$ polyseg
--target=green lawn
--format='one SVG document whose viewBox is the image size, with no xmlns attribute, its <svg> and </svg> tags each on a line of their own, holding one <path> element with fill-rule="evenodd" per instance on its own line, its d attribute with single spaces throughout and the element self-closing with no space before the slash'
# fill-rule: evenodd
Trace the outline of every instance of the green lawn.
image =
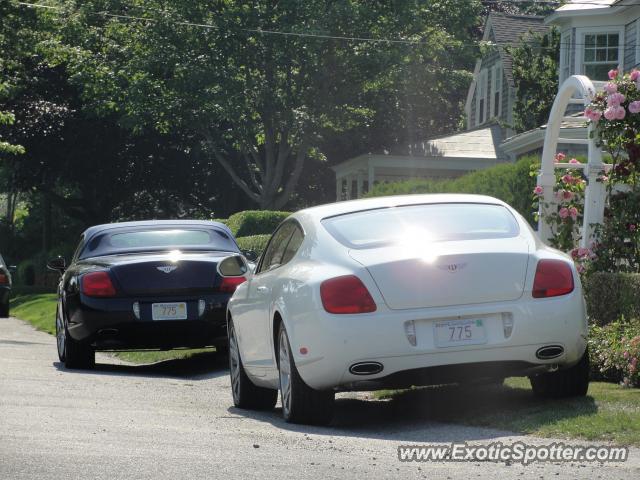
<svg viewBox="0 0 640 480">
<path fill-rule="evenodd" d="M 43 293 L 45 294 L 31 294 L 17 295 L 11 299 L 11 315 L 26 321 L 30 323 L 39 330 L 55 335 L 55 320 L 56 302 L 57 294 Z M 212 348 L 205 349 L 188 349 L 165 351 L 121 352 L 114 353 L 118 358 L 134 363 L 151 363 L 165 360 L 189 358 L 194 355 L 204 352 L 212 352 L 216 350 Z"/>
<path fill-rule="evenodd" d="M 553 400 L 543 400 L 534 398 L 527 378 L 509 378 L 504 386 L 446 387 L 433 387 L 396 391 L 383 391 L 376 394 L 378 398 L 389 399 L 410 416 L 414 415 L 431 420 L 489 427 L 546 437 L 577 438 L 593 441 L 612 441 L 619 444 L 640 446 L 640 389 L 627 389 L 615 384 L 600 382 L 591 382 L 587 397 L 573 399 Z"/>
</svg>

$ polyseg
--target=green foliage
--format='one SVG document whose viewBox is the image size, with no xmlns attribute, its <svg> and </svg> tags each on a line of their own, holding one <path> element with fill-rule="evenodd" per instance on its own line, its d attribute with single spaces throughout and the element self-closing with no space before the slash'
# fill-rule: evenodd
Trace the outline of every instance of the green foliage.
<svg viewBox="0 0 640 480">
<path fill-rule="evenodd" d="M 86 102 L 101 116 L 117 116 L 120 124 L 136 132 L 155 130 L 163 134 L 174 130 L 189 131 L 192 144 L 200 146 L 202 154 L 221 165 L 241 191 L 261 208 L 280 209 L 286 204 L 298 183 L 305 163 L 314 156 L 314 149 L 328 135 L 351 131 L 361 135 L 372 124 L 378 133 L 392 146 L 413 144 L 425 130 L 434 131 L 456 124 L 469 82 L 474 49 L 469 41 L 471 29 L 478 23 L 479 2 L 466 0 L 434 0 L 427 2 L 372 2 L 361 0 L 255 1 L 248 7 L 244 1 L 204 2 L 183 1 L 107 2 L 111 14 L 144 17 L 147 21 L 132 21 L 110 16 L 97 16 L 94 12 L 106 10 L 104 0 L 63 2 L 69 10 L 54 56 L 68 63 Z M 347 40 L 332 37 L 402 39 L 416 43 Z M 288 32 L 292 35 L 274 35 L 268 31 Z M 185 22 L 211 26 L 203 29 Z"/>
<path fill-rule="evenodd" d="M 366 196 L 376 196 L 431 193 L 463 193 L 489 195 L 501 199 L 513 207 L 525 217 L 529 222 L 533 222 L 533 215 L 531 211 L 530 196 L 535 184 L 535 179 L 529 175 L 531 164 L 539 162 L 539 158 L 531 156 L 522 158 L 515 163 L 500 164 L 490 168 L 469 173 L 456 179 L 434 180 L 411 180 L 402 182 L 378 184 Z"/>
<path fill-rule="evenodd" d="M 547 123 L 550 111 L 558 89 L 558 70 L 560 50 L 560 33 L 554 27 L 547 35 L 529 34 L 519 46 L 508 49 L 513 58 L 513 75 L 516 91 L 516 99 L 513 110 L 514 128 L 517 132 L 521 132 L 536 128 Z"/>
<path fill-rule="evenodd" d="M 640 274 L 630 273 L 619 273 L 593 271 L 583 277 L 583 284 L 587 306 L 587 312 L 590 323 L 598 325 L 606 325 L 621 317 L 630 318 L 640 318 Z"/>
<path fill-rule="evenodd" d="M 255 252 L 259 256 L 264 251 L 271 236 L 270 234 L 263 234 L 236 238 L 237 242 L 241 250 L 251 250 Z"/>
<path fill-rule="evenodd" d="M 282 221 L 290 215 L 290 212 L 267 211 L 261 211 L 242 211 L 230 216 L 226 223 L 235 237 L 243 237 L 266 234 L 271 234 Z"/>
<path fill-rule="evenodd" d="M 619 319 L 605 326 L 592 325 L 590 329 L 589 340 L 592 373 L 592 377 L 599 378 L 609 381 L 621 382 L 623 386 L 634 387 L 640 386 L 640 320 L 625 321 L 624 316 Z"/>
</svg>

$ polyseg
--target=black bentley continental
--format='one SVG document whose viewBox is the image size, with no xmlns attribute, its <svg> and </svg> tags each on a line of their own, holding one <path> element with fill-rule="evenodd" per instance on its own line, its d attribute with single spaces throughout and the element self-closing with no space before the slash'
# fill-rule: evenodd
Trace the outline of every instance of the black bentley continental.
<svg viewBox="0 0 640 480">
<path fill-rule="evenodd" d="M 166 220 L 117 223 L 94 226 L 86 230 L 69 265 L 60 257 L 49 261 L 48 268 L 61 272 L 56 319 L 57 348 L 60 360 L 69 368 L 92 368 L 95 363 L 95 351 L 106 351 L 215 347 L 224 350 L 226 346 L 226 304 L 236 287 L 244 281 L 249 265 L 227 226 L 209 221 Z"/>
</svg>

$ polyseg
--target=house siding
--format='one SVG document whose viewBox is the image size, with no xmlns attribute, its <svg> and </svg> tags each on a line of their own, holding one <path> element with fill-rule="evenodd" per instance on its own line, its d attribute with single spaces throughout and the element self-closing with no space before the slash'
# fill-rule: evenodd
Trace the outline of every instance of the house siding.
<svg viewBox="0 0 640 480">
<path fill-rule="evenodd" d="M 624 66 L 624 70 L 627 71 L 631 70 L 637 64 L 636 57 L 637 33 L 637 26 L 640 21 L 637 19 L 630 23 L 625 26 L 625 43 Z"/>
</svg>

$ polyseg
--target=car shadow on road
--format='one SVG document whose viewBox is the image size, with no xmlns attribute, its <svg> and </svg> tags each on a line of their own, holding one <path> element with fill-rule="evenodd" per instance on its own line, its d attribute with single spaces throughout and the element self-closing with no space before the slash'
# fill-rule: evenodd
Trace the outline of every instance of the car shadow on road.
<svg viewBox="0 0 640 480">
<path fill-rule="evenodd" d="M 198 381 L 212 379 L 228 375 L 228 368 L 227 357 L 213 352 L 204 352 L 194 354 L 188 358 L 164 360 L 146 364 L 135 364 L 114 359 L 114 363 L 103 363 L 98 361 L 93 369 L 88 370 L 82 369 L 68 369 L 60 362 L 53 362 L 55 368 L 66 373 L 74 373 L 88 375 L 122 375 L 144 377 L 188 379 Z"/>
<path fill-rule="evenodd" d="M 270 423 L 277 427 L 302 433 L 397 440 L 404 442 L 443 442 L 482 441 L 517 433 L 531 433 L 546 425 L 578 416 L 597 413 L 597 406 L 592 397 L 562 400 L 541 400 L 534 397 L 529 389 L 503 386 L 459 386 L 454 385 L 410 390 L 396 393 L 384 399 L 376 399 L 372 393 L 336 399 L 334 420 L 327 428 L 288 424 L 282 418 L 280 409 L 270 412 L 255 412 L 231 408 L 230 412 Z M 478 427 L 470 429 L 463 426 Z"/>
</svg>

